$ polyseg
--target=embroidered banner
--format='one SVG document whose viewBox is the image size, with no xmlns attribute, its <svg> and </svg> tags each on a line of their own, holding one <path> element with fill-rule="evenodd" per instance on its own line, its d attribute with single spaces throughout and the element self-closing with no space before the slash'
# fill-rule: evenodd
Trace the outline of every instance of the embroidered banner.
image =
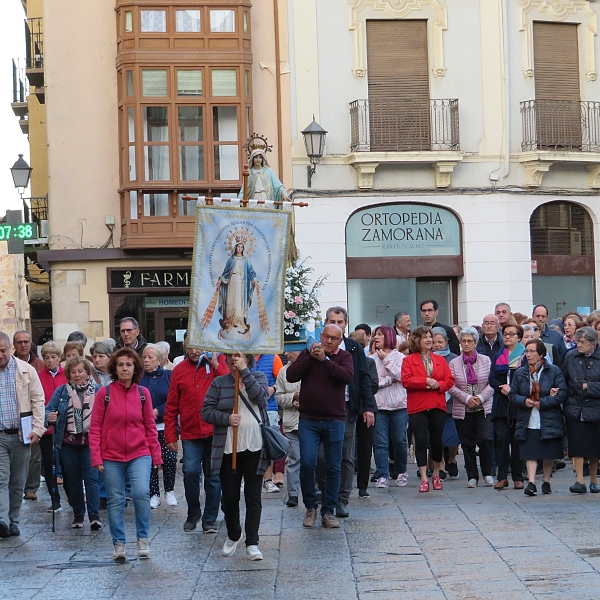
<svg viewBox="0 0 600 600">
<path fill-rule="evenodd" d="M 197 205 L 196 214 L 196 236 L 194 250 L 190 305 L 190 319 L 187 346 L 210 351 L 261 354 L 281 353 L 283 349 L 283 321 L 285 274 L 285 264 L 290 223 L 290 212 L 270 209 L 246 209 Z"/>
</svg>

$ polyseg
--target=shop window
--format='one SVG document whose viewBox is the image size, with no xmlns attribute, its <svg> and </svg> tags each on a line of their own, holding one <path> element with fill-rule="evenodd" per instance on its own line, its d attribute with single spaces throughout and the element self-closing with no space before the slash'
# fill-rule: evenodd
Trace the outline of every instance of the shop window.
<svg viewBox="0 0 600 600">
<path fill-rule="evenodd" d="M 201 15 L 200 10 L 176 10 L 175 14 L 176 16 L 176 32 L 201 32 Z"/>
<path fill-rule="evenodd" d="M 166 32 L 166 11 L 162 10 L 141 10 L 141 32 L 152 32 L 159 33 Z"/>
</svg>

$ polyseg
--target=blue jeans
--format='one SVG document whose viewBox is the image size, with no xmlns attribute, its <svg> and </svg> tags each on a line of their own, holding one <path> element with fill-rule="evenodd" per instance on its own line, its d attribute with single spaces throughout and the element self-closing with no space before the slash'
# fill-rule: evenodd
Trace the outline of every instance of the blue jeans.
<svg viewBox="0 0 600 600">
<path fill-rule="evenodd" d="M 99 513 L 99 501 L 98 472 L 92 468 L 89 446 L 80 446 L 63 443 L 60 449 L 60 457 L 67 486 L 69 504 L 73 509 L 74 517 L 85 517 L 87 504 L 88 519 L 97 518 Z M 82 483 L 85 482 L 85 497 Z"/>
<path fill-rule="evenodd" d="M 206 497 L 204 514 L 201 521 L 205 524 L 214 524 L 217 520 L 219 508 L 221 501 L 221 484 L 218 472 L 212 473 L 210 463 L 213 437 L 190 440 L 182 440 L 183 458 L 183 479 L 185 495 L 188 508 L 188 518 L 199 519 L 202 515 L 200 503 L 200 478 L 202 471 L 204 475 L 204 488 Z"/>
<path fill-rule="evenodd" d="M 151 456 L 147 455 L 125 462 L 104 460 L 104 484 L 106 489 L 109 527 L 114 545 L 116 542 L 126 543 L 124 520 L 124 513 L 126 497 L 125 492 L 126 477 L 129 476 L 131 483 L 131 492 L 135 511 L 136 529 L 137 539 L 148 539 L 150 520 L 150 502 L 149 485 L 152 462 Z"/>
<path fill-rule="evenodd" d="M 394 454 L 395 468 L 398 473 L 407 473 L 407 432 L 408 416 L 407 409 L 399 409 L 397 410 L 379 410 L 376 415 L 376 420 L 374 430 L 374 455 L 376 467 L 376 471 L 379 477 L 383 477 L 389 480 L 390 475 L 389 466 L 389 444 L 391 439 Z"/>
<path fill-rule="evenodd" d="M 342 448 L 344 439 L 345 421 L 326 421 L 300 418 L 298 432 L 301 462 L 300 473 L 300 480 L 304 504 L 307 509 L 315 509 L 318 505 L 316 495 L 316 472 L 319 443 L 323 443 L 324 451 L 326 478 L 326 487 L 320 515 L 333 514 L 337 505 L 341 479 Z"/>
</svg>

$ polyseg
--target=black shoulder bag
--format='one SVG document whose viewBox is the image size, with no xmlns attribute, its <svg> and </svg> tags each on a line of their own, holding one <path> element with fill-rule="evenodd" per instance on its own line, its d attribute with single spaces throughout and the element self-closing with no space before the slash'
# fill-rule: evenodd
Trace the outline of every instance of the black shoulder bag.
<svg viewBox="0 0 600 600">
<path fill-rule="evenodd" d="M 266 451 L 267 459 L 273 461 L 285 458 L 289 451 L 290 442 L 280 431 L 262 422 L 259 418 L 242 392 L 240 390 L 239 395 L 242 400 L 259 424 L 261 431 L 263 441 L 263 445 Z"/>
</svg>

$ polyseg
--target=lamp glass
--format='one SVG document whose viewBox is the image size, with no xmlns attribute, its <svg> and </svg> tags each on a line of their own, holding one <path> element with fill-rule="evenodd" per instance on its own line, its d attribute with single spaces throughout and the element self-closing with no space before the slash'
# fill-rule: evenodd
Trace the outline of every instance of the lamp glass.
<svg viewBox="0 0 600 600">
<path fill-rule="evenodd" d="M 18 159 L 10 170 L 11 172 L 15 188 L 26 188 L 29 182 L 30 177 L 32 169 L 23 158 L 23 155 L 19 155 Z"/>
</svg>

